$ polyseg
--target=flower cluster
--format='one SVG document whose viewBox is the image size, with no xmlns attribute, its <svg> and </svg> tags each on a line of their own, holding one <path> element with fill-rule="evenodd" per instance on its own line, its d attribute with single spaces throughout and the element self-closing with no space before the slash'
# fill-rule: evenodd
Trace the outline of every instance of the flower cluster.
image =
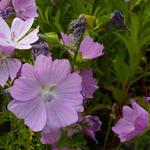
<svg viewBox="0 0 150 150">
<path fill-rule="evenodd" d="M 66 34 L 63 32 L 60 33 L 60 38 L 58 38 L 56 47 L 61 51 L 59 55 L 54 55 L 54 52 L 45 37 L 46 34 L 42 32 L 41 26 L 32 27 L 38 15 L 35 0 L 2 0 L 0 3 L 0 86 L 10 94 L 10 100 L 6 108 L 19 119 L 23 120 L 24 124 L 34 132 L 40 132 L 42 144 L 50 144 L 53 150 L 59 150 L 58 142 L 64 134 L 69 138 L 80 132 L 89 137 L 96 143 L 100 143 L 96 137 L 96 133 L 101 131 L 103 125 L 100 114 L 96 116 L 93 112 L 93 110 L 98 108 L 103 109 L 102 106 L 98 106 L 102 99 L 98 99 L 97 106 L 93 108 L 88 105 L 91 101 L 95 105 L 94 101 L 87 99 L 94 99 L 94 92 L 99 97 L 101 91 L 97 77 L 99 73 L 103 74 L 103 72 L 99 69 L 96 77 L 93 63 L 91 62 L 98 61 L 104 56 L 104 47 L 96 37 L 92 37 L 90 33 L 86 31 L 88 22 L 83 15 L 71 23 L 73 29 L 72 33 Z M 112 127 L 112 131 L 117 134 L 121 142 L 125 142 L 130 140 L 142 133 L 148 128 L 149 116 L 148 111 L 138 104 L 138 100 L 131 100 L 131 107 L 127 106 L 125 102 L 121 105 L 117 104 L 122 107 L 122 117 L 118 120 L 120 116 L 115 117 L 118 112 L 120 113 L 120 107 L 114 110 L 111 107 L 112 112 L 111 116 L 116 124 Z M 120 28 L 125 26 L 124 17 L 119 11 L 114 11 L 111 17 L 111 23 L 117 24 Z M 28 52 L 30 61 L 25 59 L 24 52 Z M 106 89 L 116 90 L 115 88 L 108 85 Z M 150 103 L 150 96 L 143 98 Z M 72 150 L 69 148 L 63 148 L 60 150 Z M 126 86 L 122 86 L 125 91 L 126 93 Z M 124 68 L 122 66 L 117 71 Z M 126 68 L 129 68 L 127 64 Z"/>
<path fill-rule="evenodd" d="M 92 98 L 94 91 L 98 88 L 97 83 L 93 76 L 91 69 L 86 69 L 81 71 L 74 72 L 71 67 L 69 60 L 65 59 L 58 59 L 52 60 L 51 54 L 48 47 L 44 41 L 42 36 L 38 35 L 39 31 L 39 27 L 29 32 L 33 24 L 35 15 L 30 18 L 24 16 L 28 16 L 24 10 L 24 15 L 20 12 L 17 18 L 14 18 L 10 27 L 4 19 L 0 17 L 0 85 L 4 87 L 9 79 L 11 80 L 13 85 L 7 90 L 11 95 L 12 99 L 8 105 L 8 110 L 14 114 L 15 114 L 17 118 L 25 120 L 24 122 L 32 131 L 37 132 L 41 131 L 41 141 L 44 145 L 45 143 L 52 144 L 60 138 L 61 134 L 61 129 L 75 123 L 79 121 L 78 114 L 84 111 L 83 103 L 83 99 Z M 88 36 L 86 36 L 80 45 L 79 53 L 82 51 L 83 58 L 88 58 L 92 59 L 102 55 L 103 46 L 96 42 L 96 43 Z M 82 122 L 86 122 L 87 127 L 82 128 L 86 133 L 95 140 L 94 132 L 100 130 L 101 123 L 99 118 L 87 116 L 88 117 L 83 117 Z M 27 63 L 23 63 L 15 57 L 16 49 L 21 50 L 27 50 L 31 49 L 35 60 L 34 65 Z M 12 2 L 16 12 L 18 12 L 17 8 L 22 8 L 23 3 L 20 3 L 20 1 L 14 1 Z M 9 2 L 1 1 L 1 10 L 5 9 Z M 98 126 L 96 130 L 93 124 L 95 119 L 96 123 L 97 121 Z M 31 1 L 29 1 L 25 6 L 31 6 Z M 62 34 L 67 37 L 63 32 Z M 16 75 L 20 72 L 19 76 Z M 94 48 L 94 51 L 91 50 Z M 88 79 L 88 82 L 85 81 Z"/>
</svg>

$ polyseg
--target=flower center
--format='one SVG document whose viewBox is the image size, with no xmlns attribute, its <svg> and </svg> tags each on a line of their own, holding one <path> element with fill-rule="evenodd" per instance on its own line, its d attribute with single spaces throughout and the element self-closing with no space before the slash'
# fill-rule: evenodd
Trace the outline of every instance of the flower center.
<svg viewBox="0 0 150 150">
<path fill-rule="evenodd" d="M 51 85 L 49 86 L 42 86 L 40 90 L 40 94 L 44 100 L 45 103 L 50 102 L 51 102 L 51 101 L 56 99 L 56 85 Z"/>
</svg>

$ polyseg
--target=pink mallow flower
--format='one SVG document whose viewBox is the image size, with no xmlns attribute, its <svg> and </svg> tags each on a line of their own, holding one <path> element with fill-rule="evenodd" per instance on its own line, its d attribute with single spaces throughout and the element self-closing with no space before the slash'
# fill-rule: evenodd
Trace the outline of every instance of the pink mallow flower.
<svg viewBox="0 0 150 150">
<path fill-rule="evenodd" d="M 13 50 L 11 47 L 4 47 L 0 46 L 0 85 L 3 87 L 6 83 L 10 76 L 11 81 L 12 79 L 13 81 L 15 77 L 16 77 L 19 70 L 21 66 L 21 62 L 18 59 L 12 58 Z"/>
<path fill-rule="evenodd" d="M 20 78 L 15 80 L 14 85 L 10 89 L 10 94 L 15 99 L 11 101 L 8 106 L 9 111 L 13 112 L 17 117 L 24 120 L 26 125 L 34 131 L 42 131 L 46 127 L 51 130 L 56 129 L 67 126 L 74 123 L 78 120 L 78 112 L 83 111 L 83 98 L 80 93 L 82 89 L 81 81 L 82 82 L 80 75 L 77 72 L 71 73 L 71 69 L 69 61 L 65 59 L 61 59 L 53 61 L 52 60 L 51 56 L 47 57 L 48 56 L 38 55 L 34 67 L 29 64 L 24 64 L 22 67 L 22 73 Z"/>
<path fill-rule="evenodd" d="M 34 19 L 32 18 L 25 21 L 22 20 L 18 18 L 15 18 L 12 23 L 11 30 L 8 25 L 5 21 L 4 19 L 0 18 L 0 45 L 8 47 L 8 46 L 11 47 L 19 49 L 29 49 L 33 46 L 30 45 L 38 40 L 37 32 L 38 34 L 39 30 L 38 28 L 34 30 L 28 34 L 27 34 L 31 27 L 33 23 Z"/>
<path fill-rule="evenodd" d="M 14 7 L 16 14 L 16 16 L 20 18 L 25 20 L 31 18 L 37 17 L 38 15 L 37 11 L 37 7 L 35 3 L 35 0 L 12 0 L 12 3 Z"/>
<path fill-rule="evenodd" d="M 1 0 L 0 3 L 0 10 L 2 10 L 8 6 L 10 0 Z"/>
<path fill-rule="evenodd" d="M 121 142 L 129 141 L 130 140 L 144 131 L 148 126 L 148 112 L 140 106 L 137 104 L 135 100 L 131 100 L 131 102 L 132 108 L 128 106 L 123 106 L 123 116 L 112 129 L 117 135 L 118 133 Z"/>
<path fill-rule="evenodd" d="M 85 99 L 92 98 L 93 98 L 93 94 L 97 88 L 98 88 L 96 79 L 93 77 L 93 74 L 91 69 L 86 69 L 81 72 L 82 80 L 82 86 L 83 90 L 82 88 L 82 93 Z"/>
<path fill-rule="evenodd" d="M 85 36 L 80 45 L 78 52 L 79 55 L 81 55 L 82 59 L 91 59 L 96 58 L 103 55 L 104 54 L 103 51 L 104 48 L 103 45 L 97 42 L 94 42 L 92 38 L 89 36 Z M 74 46 L 74 38 L 72 34 L 68 35 L 67 35 L 63 33 L 61 33 L 62 40 L 65 46 L 68 46 L 66 47 L 71 48 L 67 50 L 69 51 L 68 52 L 72 55 L 74 55 L 74 52 L 70 50 Z"/>
<path fill-rule="evenodd" d="M 67 134 L 68 136 L 72 136 L 77 133 L 81 131 L 83 131 L 83 132 L 97 143 L 98 143 L 97 138 L 96 140 L 95 134 L 96 132 L 101 130 L 101 127 L 102 123 L 100 119 L 98 118 L 100 117 L 89 115 L 82 117 L 81 115 L 77 124 L 76 122 L 72 127 L 72 128 L 69 129 Z"/>
</svg>

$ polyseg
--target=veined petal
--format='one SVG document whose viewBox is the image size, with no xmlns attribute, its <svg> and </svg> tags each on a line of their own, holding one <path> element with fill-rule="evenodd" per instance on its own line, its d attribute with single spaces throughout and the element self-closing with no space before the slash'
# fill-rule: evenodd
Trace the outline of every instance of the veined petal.
<svg viewBox="0 0 150 150">
<path fill-rule="evenodd" d="M 39 97 L 39 92 L 40 86 L 36 80 L 31 79 L 23 77 L 18 78 L 20 79 L 15 80 L 13 87 L 10 88 L 10 93 L 13 98 L 20 101 L 26 101 L 36 98 L 38 95 Z"/>
<path fill-rule="evenodd" d="M 64 80 L 67 76 L 71 72 L 70 65 L 69 61 L 65 59 L 60 59 L 62 60 L 55 59 L 57 60 L 53 61 L 50 75 L 49 76 L 49 83 L 53 84 L 57 84 L 63 81 L 64 81 Z"/>
<path fill-rule="evenodd" d="M 46 104 L 47 111 L 47 115 L 49 116 L 47 119 L 47 125 L 48 127 L 53 129 L 54 128 L 58 128 L 65 127 L 74 123 L 78 121 L 78 115 L 76 111 L 72 106 L 58 102 L 59 101 L 56 101 L 51 103 L 51 102 Z"/>
<path fill-rule="evenodd" d="M 18 45 L 29 45 L 37 41 L 39 38 L 37 34 L 39 31 L 39 27 L 37 27 L 37 28 L 24 37 L 23 39 L 18 42 Z"/>
<path fill-rule="evenodd" d="M 20 39 L 24 36 L 26 36 L 24 35 L 28 32 L 32 25 L 34 20 L 34 18 L 31 18 L 25 21 L 24 21 L 19 18 L 15 18 L 12 23 L 11 30 L 11 34 L 15 33 L 14 34 L 16 35 L 14 35 L 16 40 L 18 41 Z"/>
<path fill-rule="evenodd" d="M 41 131 L 44 127 L 46 123 L 47 116 L 45 106 L 43 102 L 40 98 L 39 96 L 39 98 L 32 100 L 24 102 L 13 100 L 9 103 L 8 108 L 8 110 L 14 113 L 18 118 L 23 119 L 24 119 L 26 125 L 30 127 L 33 131 L 38 132 L 36 131 Z"/>
<path fill-rule="evenodd" d="M 11 34 L 10 29 L 8 25 L 5 21 L 5 20 L 0 17 L 0 38 L 3 38 L 7 40 L 8 41 L 12 40 L 11 39 Z"/>
<path fill-rule="evenodd" d="M 82 105 L 83 99 L 83 97 L 80 92 L 81 92 L 82 88 L 81 83 L 81 78 L 79 74 L 77 73 L 73 73 L 70 75 L 64 80 L 59 84 L 56 91 L 57 91 L 58 99 L 61 101 L 59 102 L 70 104 L 73 106 L 78 106 Z"/>
<path fill-rule="evenodd" d="M 35 70 L 37 74 L 38 76 L 39 74 L 39 81 L 43 84 L 48 84 L 49 82 L 49 80 L 51 72 L 52 60 L 51 56 L 48 57 L 43 55 L 39 55 L 36 60 L 35 65 Z"/>
<path fill-rule="evenodd" d="M 10 80 L 14 80 L 15 76 L 16 77 L 19 70 L 21 66 L 21 62 L 17 59 L 9 59 L 7 62 L 8 69 L 10 78 L 12 79 Z"/>
</svg>

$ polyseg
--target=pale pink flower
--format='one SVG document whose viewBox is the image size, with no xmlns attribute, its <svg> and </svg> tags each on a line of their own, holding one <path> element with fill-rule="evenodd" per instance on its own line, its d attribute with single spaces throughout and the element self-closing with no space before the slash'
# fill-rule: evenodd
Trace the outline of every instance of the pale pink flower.
<svg viewBox="0 0 150 150">
<path fill-rule="evenodd" d="M 24 64 L 22 68 L 22 73 L 20 78 L 15 80 L 14 85 L 10 89 L 10 94 L 15 99 L 11 101 L 8 106 L 8 109 L 12 112 L 19 118 L 24 120 L 26 125 L 30 127 L 34 131 L 42 131 L 46 127 L 52 130 L 61 128 L 70 125 L 74 123 L 78 120 L 78 112 L 84 111 L 82 106 L 83 100 L 81 93 L 82 87 L 81 83 L 82 81 L 80 76 L 77 72 L 71 73 L 71 70 L 69 60 L 63 59 L 52 61 L 51 56 L 47 57 L 48 56 L 38 55 L 34 67 L 28 64 Z"/>
<path fill-rule="evenodd" d="M 0 46 L 0 85 L 3 86 L 4 86 L 9 78 L 13 81 L 15 77 L 16 77 L 19 70 L 21 66 L 21 62 L 17 59 L 13 58 L 12 59 L 13 49 L 12 47 L 4 47 Z"/>
<path fill-rule="evenodd" d="M 0 18 L 0 45 L 8 47 L 8 46 L 11 47 L 18 49 L 29 49 L 31 48 L 31 44 L 37 41 L 38 39 L 37 32 L 38 34 L 39 30 L 38 28 L 29 33 L 28 32 L 30 29 L 33 23 L 34 19 L 32 18 L 25 21 L 22 20 L 18 18 L 16 18 L 13 20 L 11 28 L 10 29 L 7 23 L 6 23 L 4 19 Z"/>
<path fill-rule="evenodd" d="M 35 3 L 35 0 L 12 0 L 12 3 L 14 7 L 16 14 L 16 16 L 20 18 L 25 20 L 31 18 L 37 17 L 38 15 L 37 11 L 37 7 Z"/>
<path fill-rule="evenodd" d="M 120 141 L 123 142 L 128 141 L 132 139 L 136 136 L 143 132 L 144 132 L 145 129 L 148 128 L 148 119 L 149 117 L 148 112 L 139 105 L 137 104 L 135 100 L 132 100 L 131 102 L 132 108 L 128 106 L 123 106 L 123 116 L 117 123 L 113 128 L 112 126 L 112 130 L 119 135 Z"/>
<path fill-rule="evenodd" d="M 103 55 L 104 54 L 103 51 L 104 48 L 103 45 L 97 42 L 94 42 L 92 38 L 89 36 L 85 36 L 82 41 L 79 48 L 78 53 L 78 55 L 81 55 L 82 59 L 91 59 L 96 58 Z M 68 35 L 67 35 L 63 33 L 61 33 L 62 40 L 65 46 L 66 45 L 68 49 L 68 52 L 72 55 L 74 55 L 74 52 L 70 50 L 73 48 L 74 44 L 74 38 L 72 34 Z"/>
</svg>

